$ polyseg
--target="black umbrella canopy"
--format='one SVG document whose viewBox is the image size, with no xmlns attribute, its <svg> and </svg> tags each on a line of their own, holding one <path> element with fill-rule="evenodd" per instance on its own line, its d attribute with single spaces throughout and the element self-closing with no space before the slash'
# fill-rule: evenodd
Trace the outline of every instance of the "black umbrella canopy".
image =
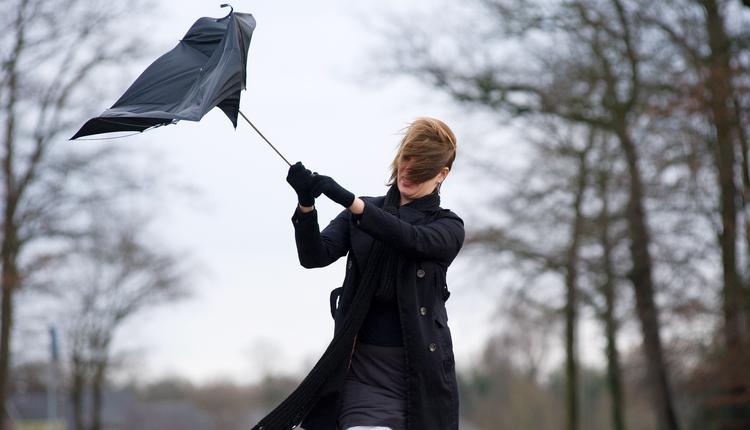
<svg viewBox="0 0 750 430">
<path fill-rule="evenodd" d="M 143 131 L 151 127 L 176 123 L 180 120 L 199 121 L 208 111 L 217 106 L 228 116 L 236 129 L 241 91 L 245 89 L 247 53 L 256 22 L 251 14 L 232 12 L 223 18 L 202 17 L 195 22 L 175 48 L 158 58 L 139 76 L 114 105 L 99 116 L 88 120 L 71 139 L 97 134 L 121 131 Z"/>
</svg>

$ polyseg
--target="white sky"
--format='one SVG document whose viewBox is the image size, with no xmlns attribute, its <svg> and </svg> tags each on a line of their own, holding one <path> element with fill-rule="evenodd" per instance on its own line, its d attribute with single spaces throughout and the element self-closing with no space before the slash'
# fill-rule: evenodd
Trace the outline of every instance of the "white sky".
<svg viewBox="0 0 750 430">
<path fill-rule="evenodd" d="M 160 237 L 171 246 L 188 250 L 197 266 L 192 299 L 152 311 L 127 324 L 117 336 L 118 348 L 140 350 L 132 370 L 140 380 L 178 374 L 199 383 L 223 377 L 239 382 L 253 381 L 260 376 L 259 369 L 288 372 L 306 372 L 326 348 L 334 330 L 328 303 L 329 290 L 341 285 L 344 273 L 343 259 L 327 268 L 308 270 L 298 264 L 291 220 L 297 197 L 285 181 L 287 166 L 241 119 L 237 131 L 217 108 L 198 123 L 185 122 L 121 140 L 121 144 L 157 151 L 164 156 L 163 164 L 177 177 L 197 187 L 202 194 L 188 203 L 183 195 L 163 203 L 157 222 Z M 454 128 L 461 146 L 464 131 L 456 110 L 408 79 L 377 86 L 363 82 L 369 49 L 383 42 L 379 35 L 369 33 L 363 19 L 381 19 L 385 2 L 310 1 L 234 3 L 235 10 L 254 14 L 258 24 L 249 50 L 247 89 L 242 95 L 241 109 L 292 163 L 301 160 L 310 169 L 330 175 L 357 195 L 384 195 L 388 164 L 399 140 L 399 130 L 417 116 L 438 116 Z M 458 366 L 465 365 L 486 334 L 493 298 L 488 291 L 477 297 L 470 285 L 462 285 L 459 259 L 448 272 L 448 286 L 454 292 L 447 304 Z M 199 16 L 222 16 L 228 11 L 213 3 L 193 0 L 162 4 L 158 12 L 161 25 L 151 37 L 156 46 L 169 50 Z M 470 208 L 460 156 L 443 191 L 442 204 L 463 216 Z M 340 208 L 323 198 L 318 201 L 321 228 L 338 213 Z M 102 111 L 116 99 L 102 103 Z"/>
</svg>

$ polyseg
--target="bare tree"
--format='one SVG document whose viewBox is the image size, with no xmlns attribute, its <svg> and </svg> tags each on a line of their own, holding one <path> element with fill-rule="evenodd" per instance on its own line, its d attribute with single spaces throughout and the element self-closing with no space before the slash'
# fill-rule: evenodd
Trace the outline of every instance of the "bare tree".
<svg viewBox="0 0 750 430">
<path fill-rule="evenodd" d="M 725 326 L 724 331 L 728 356 L 727 391 L 733 397 L 725 423 L 734 426 L 750 426 L 750 378 L 746 370 L 750 361 L 748 357 L 747 315 L 743 305 L 743 285 L 737 269 L 737 229 L 738 211 L 737 202 L 740 197 L 735 179 L 737 175 L 736 155 L 738 148 L 735 116 L 732 110 L 733 99 L 730 39 L 726 29 L 726 2 L 721 0 L 698 0 L 705 13 L 705 30 L 710 51 L 705 61 L 707 102 L 714 131 L 715 161 L 720 193 L 721 228 L 719 238 L 722 258 Z"/>
<path fill-rule="evenodd" d="M 147 240 L 146 221 L 131 216 L 127 221 L 99 210 L 88 234 L 77 242 L 77 246 L 66 258 L 67 269 L 56 271 L 58 287 L 66 293 L 60 295 L 62 313 L 59 319 L 66 322 L 65 333 L 69 346 L 71 361 L 71 392 L 76 430 L 102 430 L 101 414 L 106 377 L 112 364 L 112 345 L 118 330 L 125 322 L 151 308 L 179 299 L 187 293 L 185 273 L 180 258 L 166 251 L 156 249 L 156 244 Z M 84 397 L 88 392 L 92 397 L 89 420 L 84 418 Z"/>
<path fill-rule="evenodd" d="M 594 141 L 593 131 L 588 138 L 587 146 L 575 153 L 578 158 L 578 170 L 575 176 L 576 182 L 573 188 L 573 210 L 574 214 L 568 248 L 566 252 L 565 265 L 566 303 L 565 307 L 566 323 L 566 333 L 565 340 L 567 361 L 566 365 L 568 409 L 567 414 L 568 419 L 567 426 L 569 430 L 579 429 L 579 403 L 577 351 L 577 332 L 579 317 L 579 268 L 585 218 L 583 210 L 584 196 L 588 186 L 590 168 L 587 158 Z"/>
<path fill-rule="evenodd" d="M 747 371 L 750 351 L 750 306 L 748 284 L 742 279 L 743 267 L 747 267 L 747 257 L 750 246 L 748 213 L 745 209 L 745 264 L 742 264 L 740 217 L 747 202 L 747 185 L 750 181 L 750 168 L 748 164 L 747 126 L 743 121 L 743 105 L 747 106 L 748 80 L 747 60 L 748 34 L 742 27 L 747 25 L 749 16 L 743 12 L 738 2 L 719 0 L 691 0 L 676 2 L 680 8 L 654 4 L 639 13 L 641 19 L 658 30 L 663 36 L 662 45 L 664 50 L 679 59 L 678 65 L 672 68 L 667 75 L 672 77 L 671 115 L 681 119 L 685 124 L 694 123 L 695 133 L 688 138 L 699 143 L 691 147 L 695 152 L 694 158 L 706 157 L 710 162 L 715 191 L 709 194 L 707 216 L 714 225 L 720 260 L 722 279 L 723 358 L 718 363 L 720 375 L 714 382 L 722 387 L 715 405 L 724 409 L 725 425 L 747 426 L 750 421 L 750 375 Z"/>
<path fill-rule="evenodd" d="M 607 365 L 607 378 L 612 406 L 612 430 L 625 430 L 625 417 L 624 392 L 622 380 L 621 360 L 617 345 L 617 335 L 619 328 L 617 316 L 617 290 L 616 286 L 619 282 L 619 277 L 616 272 L 613 256 L 616 243 L 611 237 L 613 233 L 610 188 L 612 180 L 612 158 L 609 152 L 608 143 L 605 139 L 600 145 L 602 156 L 593 163 L 599 166 L 592 174 L 595 178 L 597 195 L 602 204 L 597 220 L 597 229 L 600 235 L 601 255 L 600 267 L 601 275 L 600 289 L 605 301 L 603 309 L 599 310 L 600 317 L 603 322 L 605 329 Z"/>
<path fill-rule="evenodd" d="M 0 306 L 0 406 L 6 403 L 13 316 L 13 297 L 29 273 L 52 257 L 37 254 L 32 261 L 29 251 L 36 244 L 50 239 L 74 236 L 80 233 L 75 208 L 80 201 L 107 197 L 118 185 L 104 191 L 93 177 L 105 172 L 95 169 L 114 154 L 108 147 L 82 151 L 64 143 L 65 135 L 90 112 L 86 102 L 94 97 L 100 88 L 91 80 L 95 73 L 110 65 L 128 61 L 136 56 L 142 46 L 132 37 L 120 38 L 112 36 L 124 15 L 139 10 L 141 2 L 120 3 L 49 0 L 10 0 L 3 4 L 4 12 L 0 18 L 0 134 L 2 189 L 2 243 L 0 247 L 0 284 L 2 295 Z"/>
<path fill-rule="evenodd" d="M 469 236 L 467 244 L 498 252 L 508 252 L 521 264 L 532 263 L 535 275 L 547 271 L 560 274 L 565 291 L 562 309 L 558 310 L 546 303 L 553 315 L 563 315 L 564 322 L 566 393 L 566 428 L 573 430 L 580 427 L 578 360 L 577 352 L 579 316 L 581 304 L 580 272 L 582 267 L 581 251 L 585 243 L 588 220 L 584 211 L 591 167 L 587 160 L 595 141 L 595 130 L 582 131 L 580 127 L 572 127 L 568 130 L 547 122 L 545 136 L 531 142 L 535 152 L 535 160 L 529 164 L 523 178 L 504 199 L 508 204 L 504 212 L 512 215 L 511 220 L 505 228 L 494 225 L 481 228 Z M 567 232 L 567 236 L 558 241 L 540 240 L 544 233 L 525 235 L 526 223 L 532 232 L 546 228 Z M 548 169 L 537 169 L 539 165 L 556 167 Z M 538 307 L 544 299 L 538 298 Z M 563 204 L 561 196 L 567 197 Z M 530 298 L 528 291 L 525 296 Z"/>
<path fill-rule="evenodd" d="M 661 429 L 678 429 L 678 425 L 663 351 L 659 313 L 656 303 L 652 256 L 649 249 L 652 244 L 644 201 L 646 197 L 640 149 L 637 134 L 639 117 L 643 116 L 644 94 L 654 96 L 644 67 L 644 58 L 653 58 L 633 18 L 638 2 L 626 5 L 621 0 L 599 1 L 579 0 L 553 3 L 522 0 L 487 0 L 480 3 L 486 15 L 497 21 L 483 36 L 485 41 L 470 48 L 461 45 L 449 51 L 444 43 L 431 43 L 431 33 L 426 36 L 408 30 L 400 34 L 399 42 L 394 42 L 395 69 L 425 79 L 463 104 L 485 108 L 511 118 L 542 115 L 598 129 L 615 137 L 627 167 L 628 177 L 628 201 L 626 216 L 629 231 L 631 268 L 629 276 L 635 294 L 637 315 L 641 325 L 649 379 L 653 390 L 653 403 Z M 509 39 L 521 43 L 520 49 L 507 48 Z M 437 50 L 458 54 L 450 56 L 436 54 Z M 505 47 L 512 55 L 502 56 Z"/>
</svg>

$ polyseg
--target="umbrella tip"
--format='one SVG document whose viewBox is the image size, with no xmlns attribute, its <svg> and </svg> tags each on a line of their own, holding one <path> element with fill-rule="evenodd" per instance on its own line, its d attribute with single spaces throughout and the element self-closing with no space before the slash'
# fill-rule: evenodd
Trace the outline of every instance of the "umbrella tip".
<svg viewBox="0 0 750 430">
<path fill-rule="evenodd" d="M 220 5 L 221 8 L 229 7 L 230 8 L 230 12 L 225 17 L 218 19 L 216 19 L 217 22 L 221 20 L 223 20 L 227 18 L 233 14 L 233 8 L 230 4 L 226 3 Z"/>
</svg>

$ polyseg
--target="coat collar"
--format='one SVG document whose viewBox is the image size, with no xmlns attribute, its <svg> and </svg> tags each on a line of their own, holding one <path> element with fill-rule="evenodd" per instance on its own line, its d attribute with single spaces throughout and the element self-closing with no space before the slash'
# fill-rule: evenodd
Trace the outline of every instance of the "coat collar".
<svg viewBox="0 0 750 430">
<path fill-rule="evenodd" d="M 431 212 L 439 209 L 440 197 L 436 190 L 432 193 L 415 199 L 408 203 L 395 207 L 396 215 L 404 221 L 412 223 L 418 220 Z M 385 206 L 387 201 L 394 202 L 397 206 L 400 201 L 400 193 L 396 184 L 392 184 L 385 197 L 383 205 Z"/>
<path fill-rule="evenodd" d="M 392 184 L 384 197 L 383 207 L 384 208 L 390 204 L 396 207 L 396 209 L 403 209 L 420 211 L 425 212 L 430 212 L 438 209 L 440 204 L 440 196 L 437 190 L 429 194 L 413 200 L 403 205 L 400 205 L 400 192 L 396 184 Z"/>
<path fill-rule="evenodd" d="M 427 212 L 433 211 L 438 209 L 440 204 L 440 196 L 438 192 L 434 191 L 432 193 L 414 200 L 410 202 L 400 206 L 400 208 L 408 208 L 420 211 Z"/>
</svg>

